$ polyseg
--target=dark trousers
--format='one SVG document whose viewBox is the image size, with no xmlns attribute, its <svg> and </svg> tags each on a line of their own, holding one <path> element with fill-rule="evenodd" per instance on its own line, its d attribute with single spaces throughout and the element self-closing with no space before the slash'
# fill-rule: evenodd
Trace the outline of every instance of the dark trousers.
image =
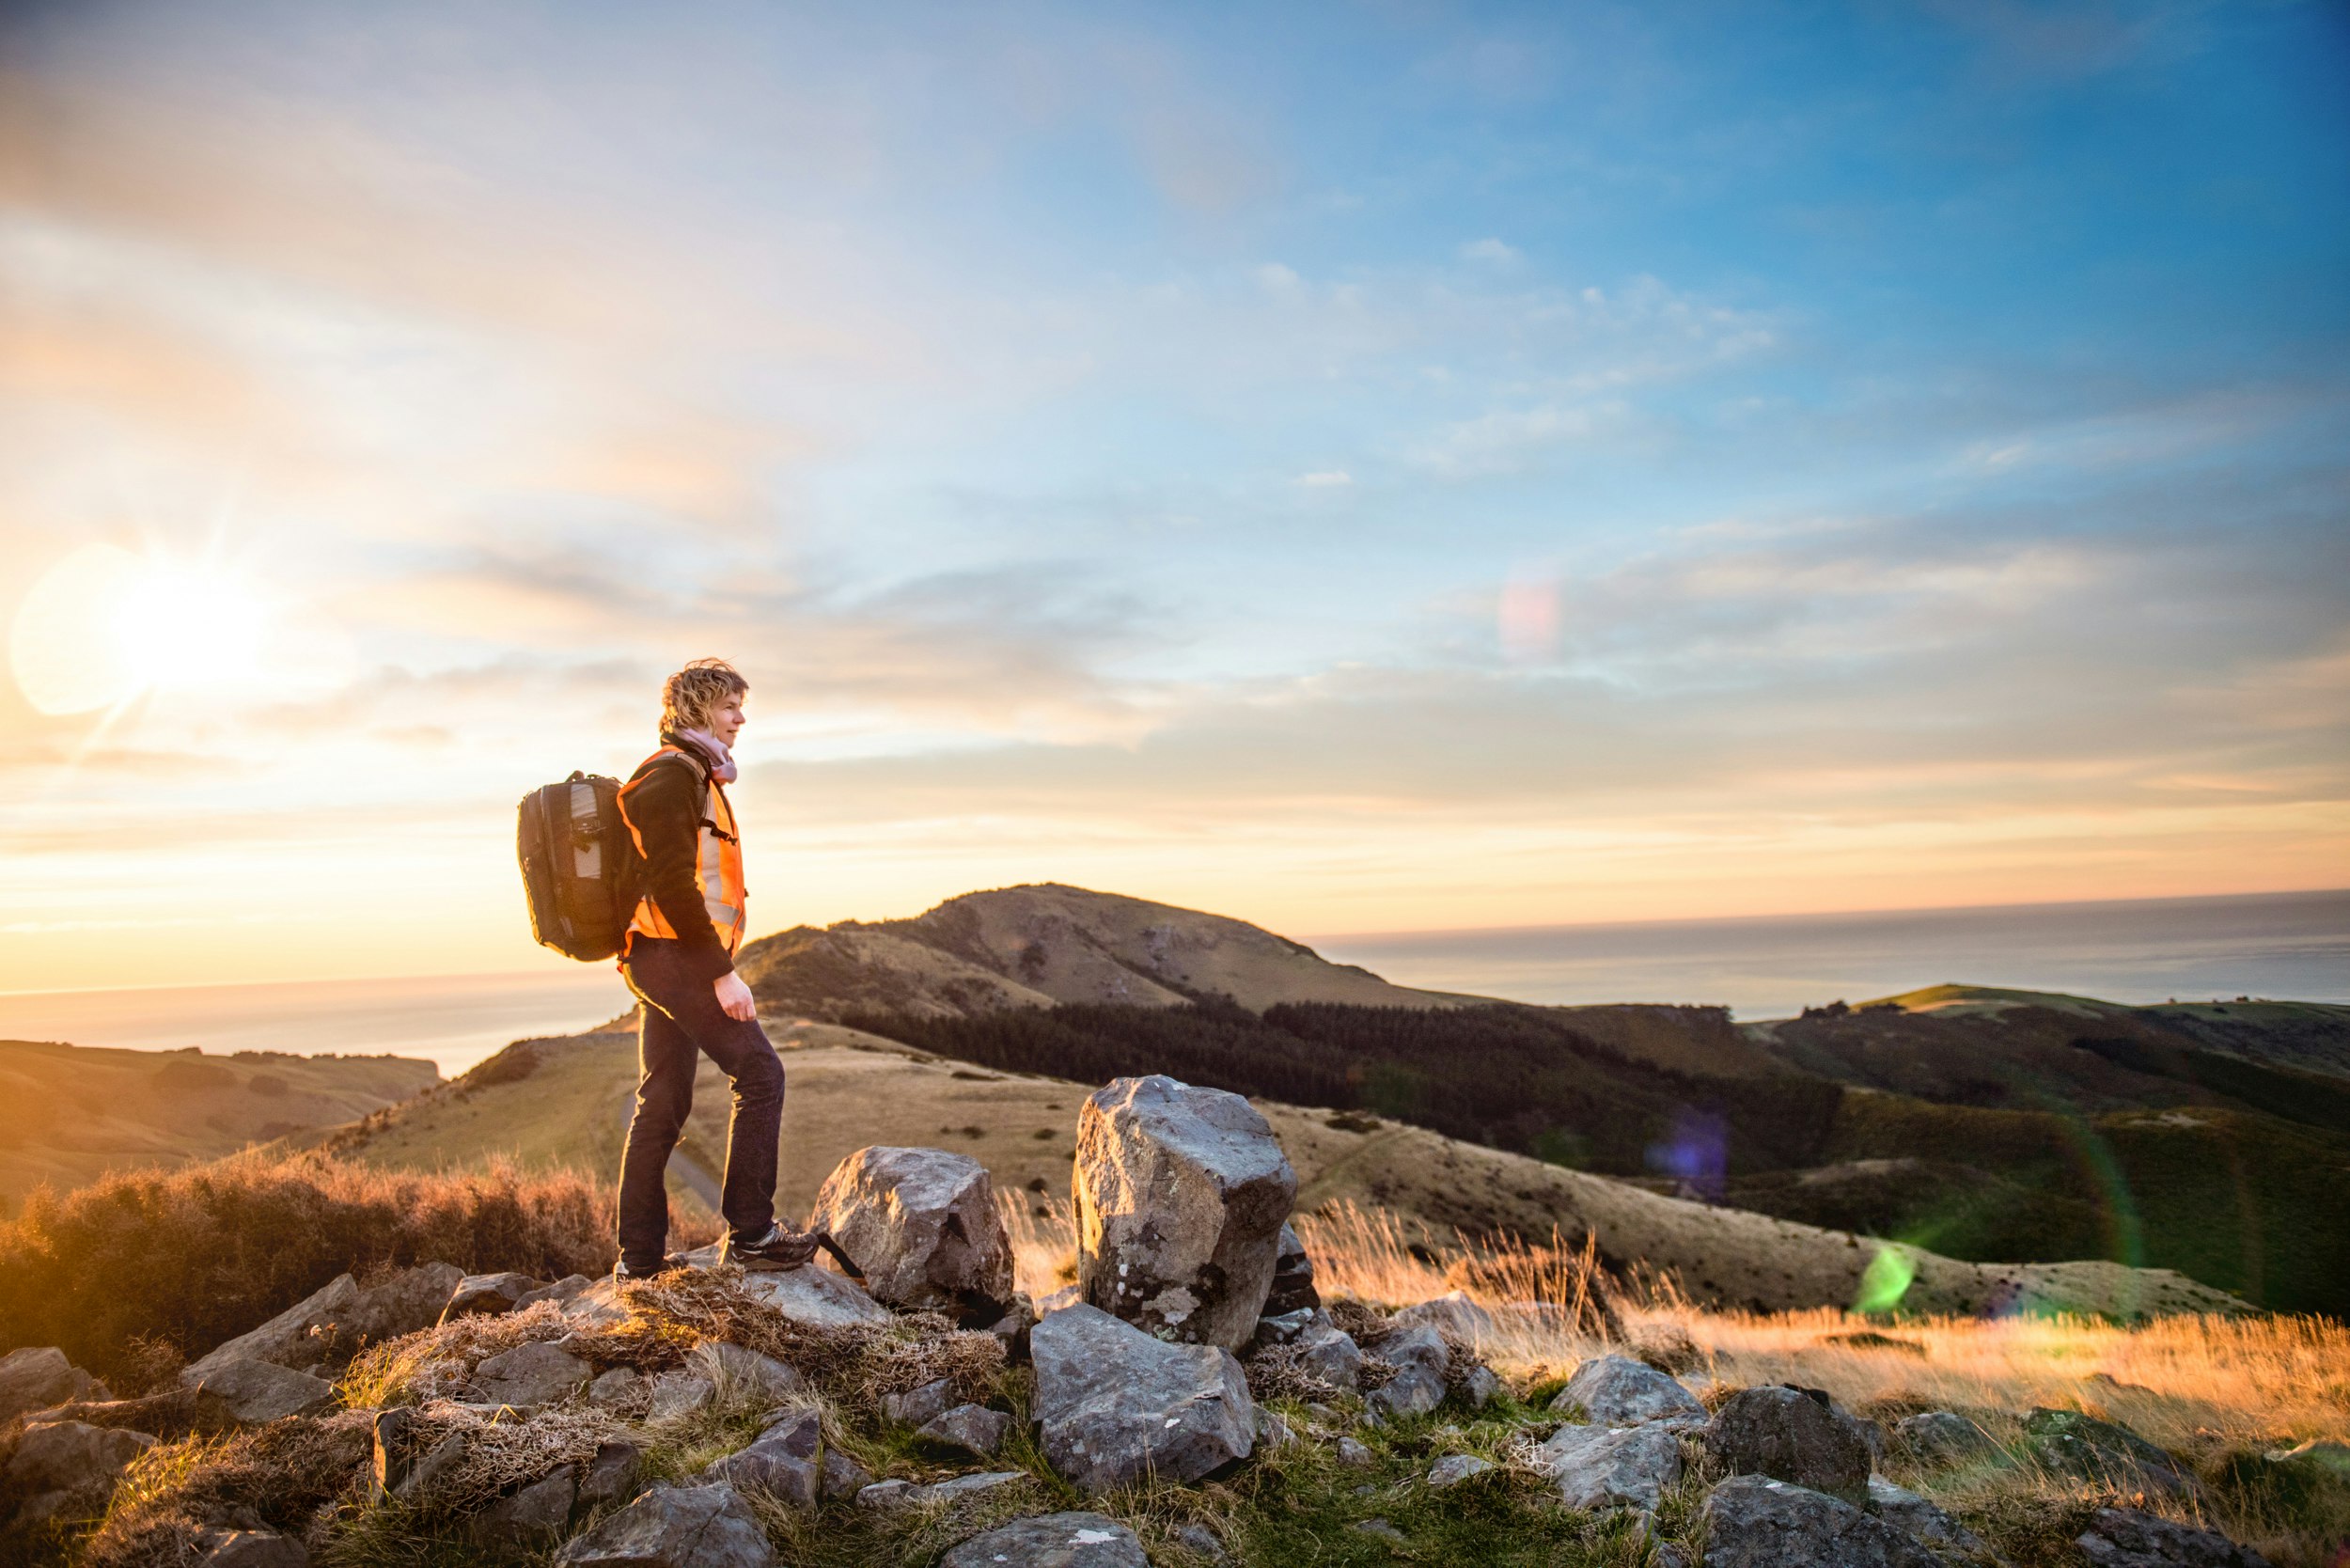
<svg viewBox="0 0 2350 1568">
<path fill-rule="evenodd" d="M 635 936 L 623 972 L 631 988 L 644 1003 L 640 1033 L 640 1080 L 623 1156 L 618 1222 L 620 1254 L 632 1270 L 655 1270 L 665 1256 L 668 1222 L 665 1172 L 691 1108 L 699 1054 L 708 1054 L 730 1078 L 734 1095 L 720 1209 L 734 1237 L 746 1243 L 762 1238 L 774 1220 L 780 1121 L 786 1077 L 776 1054 L 759 1024 L 732 1019 L 718 1005 L 710 980 L 688 977 L 678 961 L 676 942 Z"/>
</svg>

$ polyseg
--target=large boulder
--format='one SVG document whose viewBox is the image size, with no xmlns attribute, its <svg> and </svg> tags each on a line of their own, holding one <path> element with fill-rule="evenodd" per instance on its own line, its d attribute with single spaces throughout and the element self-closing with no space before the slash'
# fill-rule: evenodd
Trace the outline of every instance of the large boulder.
<svg viewBox="0 0 2350 1568">
<path fill-rule="evenodd" d="M 2106 1508 L 2094 1513 L 2087 1529 L 2075 1540 L 2092 1568 L 2271 1568 L 2264 1555 L 2213 1531 L 2198 1529 L 2138 1511 Z"/>
<path fill-rule="evenodd" d="M 1941 1558 L 1904 1533 L 1835 1497 L 1760 1475 L 1741 1475 L 1718 1484 L 1705 1501 L 1701 1516 L 1707 1535 L 1702 1568 L 1948 1568 Z"/>
<path fill-rule="evenodd" d="M 810 1228 L 828 1231 L 866 1274 L 866 1289 L 875 1300 L 902 1309 L 944 1311 L 974 1326 L 999 1319 L 1013 1294 L 1013 1257 L 986 1168 L 967 1155 L 934 1149 L 874 1146 L 854 1151 L 833 1170 L 817 1193 Z"/>
<path fill-rule="evenodd" d="M 746 1273 L 741 1284 L 745 1293 L 772 1307 L 788 1319 L 804 1326 L 825 1328 L 890 1321 L 892 1313 L 860 1286 L 842 1276 L 820 1267 L 809 1266 L 787 1270 Z"/>
<path fill-rule="evenodd" d="M 2025 1420 L 2025 1445 L 2049 1470 L 2094 1484 L 2109 1484 L 2125 1493 L 2145 1492 L 2179 1497 L 2201 1496 L 2202 1486 L 2164 1450 L 2122 1425 L 2095 1419 L 2075 1411 L 2037 1408 Z"/>
<path fill-rule="evenodd" d="M 1036 1378 L 1033 1409 L 1046 1456 L 1059 1473 L 1085 1493 L 1102 1492 L 1151 1473 L 1167 1482 L 1189 1482 L 1251 1453 L 1257 1414 L 1239 1363 L 1222 1346 L 1167 1344 L 1091 1306 L 1078 1306 L 1051 1314 L 1037 1325 L 1030 1341 Z"/>
<path fill-rule="evenodd" d="M 26 1426 L 5 1472 L 9 1488 L 27 1499 L 22 1513 L 27 1520 L 96 1513 L 129 1462 L 156 1445 L 157 1439 L 147 1434 L 92 1426 L 79 1421 L 55 1421 Z"/>
<path fill-rule="evenodd" d="M 1087 1099 L 1080 1116 L 1073 1184 L 1077 1217 L 1078 1279 L 1086 1302 L 1163 1338 L 1238 1349 L 1252 1338 L 1278 1262 L 1280 1233 L 1296 1192 L 1296 1177 L 1265 1120 L 1242 1096 L 1155 1075 L 1117 1079 Z"/>
<path fill-rule="evenodd" d="M 1839 1420 L 1826 1399 L 1791 1387 L 1742 1388 L 1716 1411 L 1704 1435 L 1709 1451 L 1731 1475 L 1764 1475 L 1858 1504 L 1866 1502 L 1872 1458 L 1867 1445 L 1846 1423 Z"/>
<path fill-rule="evenodd" d="M 263 1360 L 241 1360 L 212 1368 L 196 1386 L 200 1393 L 219 1400 L 221 1408 L 233 1419 L 246 1425 L 260 1425 L 290 1416 L 315 1414 L 334 1403 L 335 1384 L 324 1379 Z"/>
<path fill-rule="evenodd" d="M 554 1556 L 557 1568 L 775 1568 L 775 1553 L 755 1514 L 730 1486 L 721 1482 L 706 1485 L 653 1488 L 567 1544 Z"/>
<path fill-rule="evenodd" d="M 1016 1564 L 1023 1568 L 1148 1568 L 1148 1560 L 1138 1539 L 1130 1529 L 1096 1513 L 1072 1512 L 1021 1518 L 972 1537 L 947 1552 L 938 1568 L 996 1568 L 1003 1564 Z"/>
<path fill-rule="evenodd" d="M 1584 1360 L 1551 1403 L 1551 1409 L 1563 1411 L 1579 1405 L 1592 1422 L 1614 1426 L 1629 1426 L 1660 1419 L 1682 1419 L 1697 1423 L 1705 1419 L 1705 1408 L 1682 1384 L 1665 1372 L 1630 1357 L 1611 1354 Z"/>
<path fill-rule="evenodd" d="M 90 1374 L 73 1366 L 63 1351 L 55 1347 L 27 1347 L 10 1352 L 0 1359 L 0 1421 L 63 1404 L 89 1399 L 99 1386 Z"/>
<path fill-rule="evenodd" d="M 1649 1423 L 1630 1427 L 1564 1426 L 1539 1448 L 1536 1462 L 1551 1478 L 1565 1507 L 1586 1512 L 1625 1507 L 1651 1512 L 1659 1508 L 1664 1493 L 1679 1482 L 1684 1469 L 1679 1436 L 1668 1424 Z"/>
</svg>

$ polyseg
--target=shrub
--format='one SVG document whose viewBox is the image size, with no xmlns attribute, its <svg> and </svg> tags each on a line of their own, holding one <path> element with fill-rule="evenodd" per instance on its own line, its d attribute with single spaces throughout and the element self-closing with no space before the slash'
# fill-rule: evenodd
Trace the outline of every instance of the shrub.
<svg viewBox="0 0 2350 1568">
<path fill-rule="evenodd" d="M 78 1364 L 111 1376 L 137 1375 L 131 1360 L 164 1345 L 190 1358 L 257 1325 L 345 1271 L 360 1273 L 439 1260 L 474 1272 L 511 1269 L 546 1278 L 608 1270 L 613 1259 L 610 1194 L 572 1171 L 527 1176 L 503 1166 L 463 1175 L 379 1171 L 312 1152 L 279 1158 L 250 1152 L 173 1171 L 118 1173 L 61 1197 L 38 1189 L 14 1220 L 0 1224 L 0 1347 L 58 1345 Z"/>
</svg>

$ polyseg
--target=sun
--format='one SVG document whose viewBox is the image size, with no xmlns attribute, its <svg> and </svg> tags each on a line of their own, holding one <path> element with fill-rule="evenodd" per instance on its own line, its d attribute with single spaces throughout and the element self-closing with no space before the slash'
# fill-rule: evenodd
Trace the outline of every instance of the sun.
<svg viewBox="0 0 2350 1568">
<path fill-rule="evenodd" d="M 269 609 L 256 585 L 244 574 L 212 560 L 187 560 L 159 550 L 135 553 L 109 544 L 93 544 L 73 552 L 52 567 L 25 596 L 10 631 L 10 666 L 23 696 L 39 713 L 60 716 L 112 709 L 147 693 L 222 693 L 257 681 Z"/>
</svg>

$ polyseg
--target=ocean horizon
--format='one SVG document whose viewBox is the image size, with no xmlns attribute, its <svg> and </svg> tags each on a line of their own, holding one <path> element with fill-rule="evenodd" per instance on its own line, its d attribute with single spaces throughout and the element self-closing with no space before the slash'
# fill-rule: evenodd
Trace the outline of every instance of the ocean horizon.
<svg viewBox="0 0 2350 1568">
<path fill-rule="evenodd" d="M 1298 937 L 1332 961 L 1360 964 L 1402 984 L 1539 1003 L 1657 1002 L 1728 1005 L 1741 1020 L 1783 1016 L 1836 998 L 1855 1002 L 1947 981 L 2068 993 L 2134 1003 L 2248 996 L 2350 1003 L 2350 889 L 2272 894 Z M 576 1033 L 624 1012 L 634 1001 L 612 969 L 601 965 L 523 973 L 0 994 L 0 1038 L 135 1049 L 403 1055 L 429 1058 L 454 1076 L 517 1039 Z"/>
</svg>

